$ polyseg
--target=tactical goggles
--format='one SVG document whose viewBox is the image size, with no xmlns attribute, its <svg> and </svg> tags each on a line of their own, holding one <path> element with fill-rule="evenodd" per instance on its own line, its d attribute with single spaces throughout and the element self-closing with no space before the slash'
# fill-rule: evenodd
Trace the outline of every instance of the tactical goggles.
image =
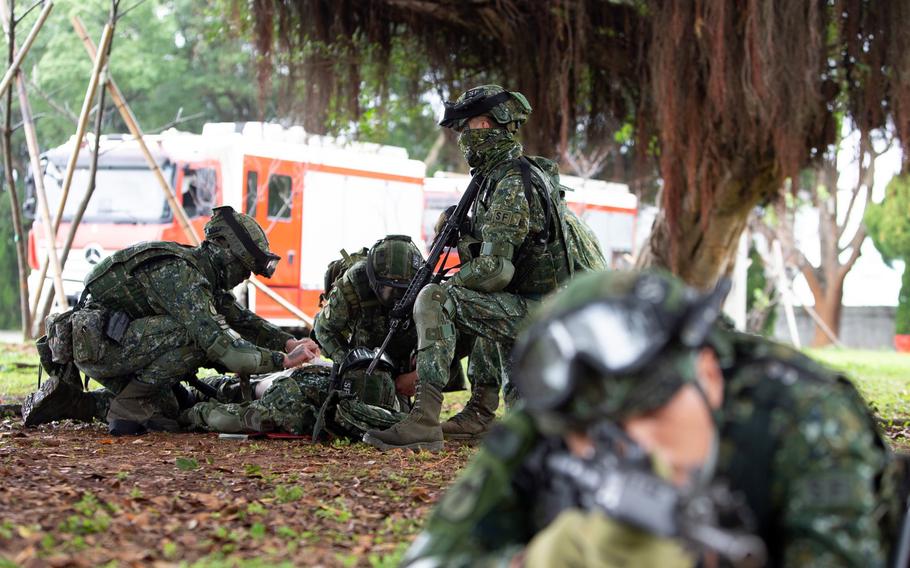
<svg viewBox="0 0 910 568">
<path fill-rule="evenodd" d="M 532 327 L 519 342 L 514 351 L 512 367 L 516 384 L 527 407 L 531 410 L 550 410 L 558 408 L 567 402 L 577 390 L 580 373 L 578 364 L 583 363 L 602 375 L 631 374 L 642 369 L 670 340 L 670 329 L 651 304 L 633 301 L 634 307 L 627 299 L 623 301 L 608 300 L 582 306 Z"/>
<path fill-rule="evenodd" d="M 263 252 L 252 239 L 246 229 L 236 219 L 234 209 L 227 207 L 221 208 L 224 220 L 227 225 L 233 232 L 249 255 L 252 257 L 254 265 L 250 268 L 255 274 L 269 278 L 274 274 L 281 257 L 270 252 Z"/>
<path fill-rule="evenodd" d="M 507 91 L 488 97 L 481 93 L 474 97 L 469 98 L 459 102 L 446 101 L 444 104 L 445 109 L 443 118 L 438 124 L 443 127 L 459 129 L 463 128 L 463 121 L 478 116 L 485 114 L 498 105 L 508 101 L 512 95 Z"/>
</svg>

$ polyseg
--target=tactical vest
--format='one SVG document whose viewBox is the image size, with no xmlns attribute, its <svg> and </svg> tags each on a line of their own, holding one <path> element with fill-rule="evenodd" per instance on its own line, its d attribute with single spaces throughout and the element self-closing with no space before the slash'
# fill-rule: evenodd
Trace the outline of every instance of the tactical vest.
<svg viewBox="0 0 910 568">
<path fill-rule="evenodd" d="M 380 303 L 370 285 L 367 273 L 366 260 L 362 260 L 355 263 L 336 284 L 350 308 L 352 319 L 347 328 L 351 331 L 350 346 L 359 346 L 378 347 L 384 339 L 389 329 L 389 309 Z M 410 358 L 411 350 L 415 348 L 417 343 L 415 327 L 413 325 L 392 337 L 387 351 L 398 362 L 406 364 Z"/>
<path fill-rule="evenodd" d="M 528 234 L 514 253 L 512 261 L 516 271 L 505 291 L 524 296 L 542 296 L 565 284 L 574 272 L 574 265 L 569 262 L 569 254 L 566 243 L 565 202 L 558 183 L 558 175 L 555 163 L 540 157 L 521 157 L 515 160 L 505 162 L 499 166 L 486 178 L 473 207 L 471 233 L 477 239 L 482 241 L 482 227 L 488 222 L 494 222 L 487 219 L 489 203 L 497 184 L 508 175 L 513 175 L 517 170 L 521 175 L 524 192 L 531 214 L 535 213 L 534 202 L 539 203 L 544 219 L 542 230 Z"/>
<path fill-rule="evenodd" d="M 779 527 L 774 526 L 772 514 L 771 467 L 780 440 L 768 435 L 772 428 L 771 420 L 775 411 L 793 409 L 796 402 L 791 386 L 798 381 L 822 382 L 840 391 L 840 395 L 855 400 L 857 407 L 865 409 L 870 431 L 879 432 L 875 419 L 850 381 L 802 356 L 788 360 L 770 351 L 781 347 L 759 340 L 754 341 L 744 338 L 735 343 L 736 361 L 732 367 L 723 371 L 726 378 L 724 409 L 746 401 L 753 409 L 747 420 L 740 421 L 725 419 L 722 424 L 722 448 L 717 474 L 728 481 L 732 490 L 743 493 L 755 519 L 757 532 L 765 541 L 774 562 L 773 552 L 782 550 Z M 889 517 L 881 520 L 883 535 L 891 534 L 893 519 Z M 877 435 L 876 444 L 886 456 L 888 452 L 881 437 Z M 881 477 L 892 472 L 889 464 Z M 891 480 L 881 480 L 886 486 Z"/>
<path fill-rule="evenodd" d="M 123 311 L 133 319 L 156 314 L 149 303 L 143 286 L 133 274 L 136 269 L 151 262 L 171 258 L 183 260 L 198 270 L 198 261 L 194 253 L 195 248 L 171 242 L 144 242 L 119 251 L 101 261 L 86 277 L 85 284 L 93 302 L 99 302 L 109 309 Z"/>
</svg>

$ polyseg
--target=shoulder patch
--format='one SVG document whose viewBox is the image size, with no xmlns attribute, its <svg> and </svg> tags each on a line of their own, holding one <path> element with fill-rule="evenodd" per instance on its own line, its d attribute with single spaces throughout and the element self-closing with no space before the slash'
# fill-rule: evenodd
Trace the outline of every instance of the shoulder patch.
<svg viewBox="0 0 910 568">
<path fill-rule="evenodd" d="M 519 212 L 511 211 L 499 207 L 491 208 L 488 213 L 490 221 L 507 226 L 516 226 L 520 225 L 523 217 Z"/>
</svg>

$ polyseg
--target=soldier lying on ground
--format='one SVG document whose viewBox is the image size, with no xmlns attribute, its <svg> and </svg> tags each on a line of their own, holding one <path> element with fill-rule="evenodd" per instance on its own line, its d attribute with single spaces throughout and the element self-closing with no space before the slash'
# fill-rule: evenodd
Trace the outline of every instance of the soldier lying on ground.
<svg viewBox="0 0 910 568">
<path fill-rule="evenodd" d="M 613 273 L 581 276 L 544 306 L 515 349 L 513 369 L 525 406 L 492 431 L 470 465 L 444 497 L 405 558 L 405 564 L 425 566 L 691 566 L 694 560 L 676 537 L 719 536 L 682 522 L 671 507 L 652 527 L 643 520 L 660 506 L 622 508 L 629 485 L 578 483 L 606 451 L 618 463 L 650 460 L 682 497 L 720 486 L 743 504 L 739 516 L 714 520 L 724 529 L 748 529 L 765 542 L 769 566 L 884 566 L 892 547 L 903 500 L 897 496 L 900 462 L 889 451 L 866 404 L 849 381 L 796 351 L 761 338 L 730 331 L 716 321 L 723 294 L 720 289 L 706 295 L 697 294 L 672 277 L 661 272 Z M 713 538 L 717 553 L 733 541 Z"/>
<path fill-rule="evenodd" d="M 354 346 L 379 347 L 386 336 L 391 310 L 423 261 L 422 255 L 408 236 L 391 235 L 377 241 L 366 253 L 361 253 L 342 275 L 327 279 L 326 302 L 314 322 L 314 335 L 327 356 L 337 363 L 343 362 Z M 468 372 L 472 385 L 472 396 L 465 408 L 442 426 L 447 438 L 460 439 L 473 439 L 487 432 L 498 404 L 498 389 L 503 371 L 497 346 L 484 340 L 473 342 L 466 336 L 456 347 L 456 355 L 448 364 L 444 390 L 460 390 L 464 380 L 461 359 L 470 354 Z M 411 326 L 391 340 L 385 352 L 401 367 L 400 373 L 408 372 L 407 379 L 411 381 L 410 387 L 402 389 L 412 397 L 418 374 L 410 364 L 417 345 L 416 326 Z"/>
<path fill-rule="evenodd" d="M 239 381 L 234 375 L 206 377 L 201 381 L 217 392 L 217 401 L 194 388 L 191 393 L 197 403 L 181 414 L 180 421 L 186 428 L 229 433 L 285 432 L 300 435 L 310 435 L 319 421 L 319 429 L 332 435 L 359 441 L 366 429 L 388 427 L 404 417 L 409 407 L 408 396 L 412 395 L 413 379 L 403 374 L 395 377 L 396 365 L 386 356 L 369 377 L 364 373 L 375 353 L 373 349 L 355 348 L 337 370 L 338 389 L 333 388 L 332 366 L 326 363 L 309 364 L 281 372 L 251 378 L 255 401 L 243 402 Z"/>
<path fill-rule="evenodd" d="M 206 366 L 244 374 L 265 373 L 295 366 L 315 355 L 311 340 L 299 340 L 237 304 L 230 290 L 254 274 L 268 278 L 274 273 L 279 257 L 270 252 L 266 235 L 254 219 L 227 207 L 218 207 L 205 227 L 205 240 L 195 249 L 171 242 L 145 242 L 121 250 L 99 263 L 86 278 L 84 298 L 72 311 L 48 319 L 48 336 L 37 344 L 43 361 L 52 377 L 22 405 L 26 424 L 33 425 L 59 418 L 90 419 L 107 405 L 105 416 L 112 434 L 141 434 L 148 430 L 177 430 L 179 408 L 172 386 Z M 73 365 L 105 386 L 110 393 L 84 393 Z"/>
</svg>

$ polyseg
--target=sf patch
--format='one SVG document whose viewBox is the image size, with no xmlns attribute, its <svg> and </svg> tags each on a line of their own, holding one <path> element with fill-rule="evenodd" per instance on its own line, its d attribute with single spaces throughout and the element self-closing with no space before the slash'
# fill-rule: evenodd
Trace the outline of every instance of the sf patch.
<svg viewBox="0 0 910 568">
<path fill-rule="evenodd" d="M 489 210 L 488 215 L 491 221 L 498 224 L 508 226 L 516 226 L 520 224 L 521 220 L 521 215 L 515 212 L 499 208 L 494 208 Z"/>
</svg>

